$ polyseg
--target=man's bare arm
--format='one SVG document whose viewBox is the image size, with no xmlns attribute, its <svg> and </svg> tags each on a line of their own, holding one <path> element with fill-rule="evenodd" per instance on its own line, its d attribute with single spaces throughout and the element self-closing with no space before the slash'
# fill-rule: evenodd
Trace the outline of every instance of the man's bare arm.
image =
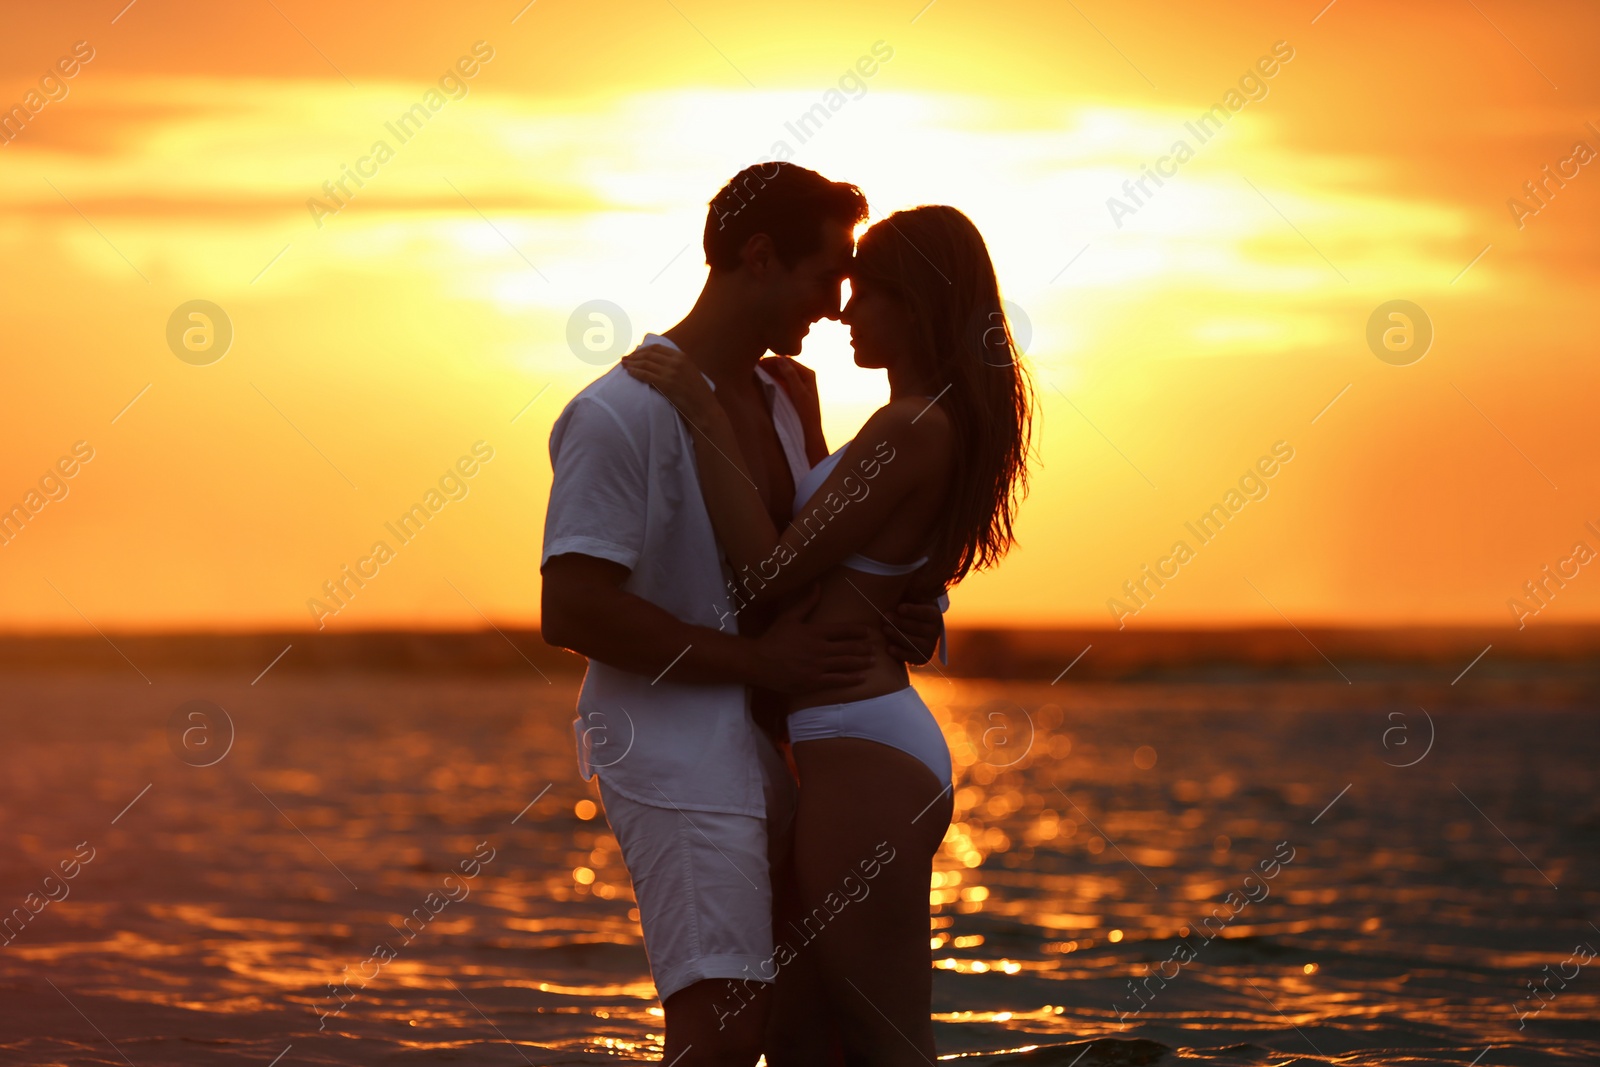
<svg viewBox="0 0 1600 1067">
<path fill-rule="evenodd" d="M 618 563 L 578 554 L 554 556 L 544 567 L 540 628 L 545 641 L 630 673 L 653 678 L 663 675 L 677 684 L 746 684 L 792 693 L 859 683 L 871 661 L 863 627 L 807 624 L 800 621 L 804 606 L 788 611 L 759 638 L 748 638 L 685 622 L 661 608 L 621 588 L 630 571 Z"/>
</svg>

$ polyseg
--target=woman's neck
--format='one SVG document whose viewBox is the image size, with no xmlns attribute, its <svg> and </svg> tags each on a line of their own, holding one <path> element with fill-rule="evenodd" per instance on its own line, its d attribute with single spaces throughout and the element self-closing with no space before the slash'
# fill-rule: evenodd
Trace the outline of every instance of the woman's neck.
<svg viewBox="0 0 1600 1067">
<path fill-rule="evenodd" d="M 947 386 L 943 384 L 934 385 L 927 377 L 913 371 L 907 367 L 889 367 L 888 372 L 891 399 L 896 400 L 911 397 L 933 397 Z"/>
</svg>

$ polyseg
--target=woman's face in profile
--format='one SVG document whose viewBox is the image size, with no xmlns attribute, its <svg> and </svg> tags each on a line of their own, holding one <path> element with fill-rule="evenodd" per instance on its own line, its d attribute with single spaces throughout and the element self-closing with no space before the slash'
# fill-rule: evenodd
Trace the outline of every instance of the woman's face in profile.
<svg viewBox="0 0 1600 1067">
<path fill-rule="evenodd" d="M 879 369 L 903 365 L 911 350 L 912 323 L 909 310 L 902 301 L 883 286 L 868 279 L 851 277 L 851 297 L 839 316 L 841 321 L 849 327 L 855 363 L 862 368 Z"/>
</svg>

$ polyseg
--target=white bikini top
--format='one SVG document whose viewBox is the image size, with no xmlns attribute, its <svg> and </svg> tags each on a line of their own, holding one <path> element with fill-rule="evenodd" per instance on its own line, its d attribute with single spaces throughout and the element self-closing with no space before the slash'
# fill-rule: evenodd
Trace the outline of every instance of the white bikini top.
<svg viewBox="0 0 1600 1067">
<path fill-rule="evenodd" d="M 798 516 L 827 479 L 849 446 L 849 442 L 817 464 L 797 482 L 793 513 Z M 913 573 L 927 562 L 928 557 L 924 556 L 910 563 L 902 564 L 887 563 L 875 560 L 860 554 L 853 554 L 841 561 L 844 567 L 866 573 L 883 576 L 899 576 Z"/>
</svg>

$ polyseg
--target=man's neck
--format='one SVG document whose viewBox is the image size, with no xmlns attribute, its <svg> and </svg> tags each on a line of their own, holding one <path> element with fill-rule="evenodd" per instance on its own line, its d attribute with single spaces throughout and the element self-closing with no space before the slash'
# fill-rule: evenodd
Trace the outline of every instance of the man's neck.
<svg viewBox="0 0 1600 1067">
<path fill-rule="evenodd" d="M 752 373 L 766 350 L 765 346 L 725 301 L 717 300 L 706 290 L 682 321 L 664 332 L 720 389 L 726 386 L 739 390 L 750 388 Z"/>
</svg>

